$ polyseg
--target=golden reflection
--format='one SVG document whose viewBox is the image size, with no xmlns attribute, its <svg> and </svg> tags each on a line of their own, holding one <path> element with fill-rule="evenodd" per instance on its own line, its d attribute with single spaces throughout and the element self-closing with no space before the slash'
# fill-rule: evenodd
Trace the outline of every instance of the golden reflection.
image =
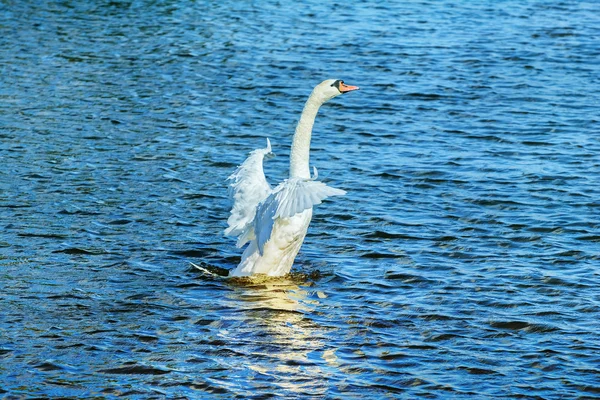
<svg viewBox="0 0 600 400">
<path fill-rule="evenodd" d="M 320 299 L 327 298 L 323 292 L 314 292 L 310 290 L 312 282 L 289 275 L 283 278 L 256 277 L 239 279 L 231 282 L 235 289 L 229 297 L 242 312 L 241 323 L 244 328 L 235 334 L 246 343 L 251 342 L 247 368 L 254 372 L 253 380 L 266 380 L 288 391 L 295 393 L 311 393 L 315 395 L 325 394 L 328 389 L 328 369 L 337 367 L 337 358 L 334 350 L 326 348 L 326 333 L 322 327 L 317 324 L 312 316 L 321 306 Z M 244 332 L 253 337 L 243 337 Z"/>
</svg>

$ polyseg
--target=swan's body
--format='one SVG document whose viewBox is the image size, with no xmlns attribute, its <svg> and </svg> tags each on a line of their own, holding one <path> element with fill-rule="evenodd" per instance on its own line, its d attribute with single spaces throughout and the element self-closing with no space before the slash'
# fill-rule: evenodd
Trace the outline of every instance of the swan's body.
<svg viewBox="0 0 600 400">
<path fill-rule="evenodd" d="M 327 101 L 343 93 L 358 89 L 357 87 L 345 85 L 341 80 L 327 80 L 316 86 L 306 103 L 294 135 L 290 157 L 290 177 L 273 189 L 265 179 L 262 163 L 265 155 L 271 153 L 271 145 L 267 138 L 267 148 L 253 151 L 246 160 L 228 179 L 232 181 L 230 185 L 230 193 L 234 202 L 225 235 L 238 236 L 237 246 L 241 247 L 249 242 L 236 269 L 231 271 L 229 276 L 247 276 L 260 273 L 272 276 L 282 276 L 289 272 L 304 240 L 313 212 L 313 207 L 329 196 L 346 194 L 343 190 L 332 188 L 317 180 L 316 168 L 312 180 L 310 175 L 309 158 L 311 136 L 315 118 L 321 105 Z"/>
</svg>

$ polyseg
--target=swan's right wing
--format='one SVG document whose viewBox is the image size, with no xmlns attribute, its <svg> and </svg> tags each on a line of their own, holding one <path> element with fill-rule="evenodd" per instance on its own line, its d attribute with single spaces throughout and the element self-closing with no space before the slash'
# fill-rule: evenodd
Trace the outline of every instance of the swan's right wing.
<svg viewBox="0 0 600 400">
<path fill-rule="evenodd" d="M 252 151 L 248 157 L 227 179 L 232 182 L 229 185 L 229 194 L 233 204 L 230 217 L 227 219 L 228 227 L 224 232 L 225 235 L 239 237 L 237 245 L 239 247 L 243 246 L 247 241 L 252 239 L 254 235 L 252 225 L 259 203 L 265 199 L 273 190 L 266 180 L 263 169 L 263 162 L 264 156 L 271 153 L 271 145 L 268 138 L 266 148 Z"/>
<path fill-rule="evenodd" d="M 272 191 L 272 192 L 263 202 L 259 204 L 254 221 L 253 227 L 260 253 L 263 253 L 264 246 L 270 239 L 274 223 L 277 218 L 288 218 L 320 204 L 327 197 L 346 194 L 345 190 L 335 189 L 319 181 L 296 178 L 291 178 L 286 180 Z"/>
</svg>

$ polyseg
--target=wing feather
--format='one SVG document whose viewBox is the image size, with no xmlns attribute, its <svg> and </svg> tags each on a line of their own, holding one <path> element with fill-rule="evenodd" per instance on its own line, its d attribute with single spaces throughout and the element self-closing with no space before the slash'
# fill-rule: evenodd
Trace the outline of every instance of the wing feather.
<svg viewBox="0 0 600 400">
<path fill-rule="evenodd" d="M 277 210 L 277 203 L 274 199 L 274 195 L 272 193 L 266 200 L 259 205 L 253 226 L 260 254 L 263 254 L 264 245 L 270 238 L 274 223 L 274 216 Z"/>
<path fill-rule="evenodd" d="M 230 182 L 229 187 L 229 194 L 233 204 L 230 215 L 227 222 L 228 226 L 224 234 L 230 236 L 238 236 L 238 241 L 237 246 L 241 247 L 248 241 L 253 239 L 254 235 L 252 223 L 256 214 L 257 208 L 260 202 L 264 200 L 273 190 L 266 180 L 263 168 L 263 164 L 264 156 L 271 153 L 271 145 L 269 139 L 267 139 L 267 147 L 263 149 L 259 149 L 252 151 L 248 157 L 228 178 Z"/>
<path fill-rule="evenodd" d="M 262 254 L 265 245 L 271 237 L 274 221 L 278 218 L 288 218 L 300 213 L 321 203 L 327 197 L 346 194 L 344 190 L 336 189 L 328 186 L 320 181 L 308 180 L 297 178 L 291 178 L 286 180 L 272 191 L 264 201 L 259 204 L 254 221 L 253 228 L 256 235 L 259 251 Z"/>
</svg>

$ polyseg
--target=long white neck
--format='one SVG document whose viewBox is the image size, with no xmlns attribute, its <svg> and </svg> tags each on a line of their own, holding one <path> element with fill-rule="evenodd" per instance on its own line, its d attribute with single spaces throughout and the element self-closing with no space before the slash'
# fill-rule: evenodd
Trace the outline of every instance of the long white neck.
<svg viewBox="0 0 600 400">
<path fill-rule="evenodd" d="M 309 156 L 312 130 L 316 116 L 320 107 L 323 103 L 313 91 L 306 103 L 299 121 L 296 128 L 292 144 L 290 158 L 290 177 L 296 177 L 310 179 Z"/>
</svg>

